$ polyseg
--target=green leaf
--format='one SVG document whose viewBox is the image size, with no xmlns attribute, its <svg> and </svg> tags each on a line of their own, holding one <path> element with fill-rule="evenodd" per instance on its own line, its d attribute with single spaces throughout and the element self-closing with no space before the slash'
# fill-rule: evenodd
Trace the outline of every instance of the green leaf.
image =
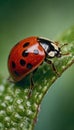
<svg viewBox="0 0 74 130">
<path fill-rule="evenodd" d="M 39 105 L 40 105 L 43 98 L 45 94 L 48 90 L 49 88 L 54 82 L 58 77 L 57 76 L 53 71 L 49 65 L 45 63 L 42 64 L 34 75 L 34 88 L 32 91 L 32 95 L 29 99 L 28 95 L 30 83 L 29 82 L 29 78 L 31 77 L 27 76 L 22 82 L 16 84 L 12 83 L 10 83 L 6 80 L 1 77 L 0 80 L 0 130 L 9 130 L 7 129 L 14 130 L 31 130 L 33 129 L 36 122 L 37 117 L 39 110 Z M 57 58 L 53 59 L 53 62 L 57 70 L 60 74 L 60 75 L 70 66 L 74 63 L 74 27 L 71 28 L 65 32 L 63 34 L 59 40 L 60 46 L 61 46 L 65 43 L 67 43 L 67 45 L 62 48 L 62 52 L 63 54 L 68 53 L 70 54 L 66 55 L 65 55 L 60 58 Z"/>
</svg>

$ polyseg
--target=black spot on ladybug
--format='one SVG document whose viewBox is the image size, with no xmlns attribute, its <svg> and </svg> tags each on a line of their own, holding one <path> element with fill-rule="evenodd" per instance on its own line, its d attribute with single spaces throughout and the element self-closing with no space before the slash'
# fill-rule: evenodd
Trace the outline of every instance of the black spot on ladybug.
<svg viewBox="0 0 74 130">
<path fill-rule="evenodd" d="M 15 62 L 13 60 L 12 62 L 12 68 L 15 68 L 16 66 Z"/>
<path fill-rule="evenodd" d="M 16 71 L 14 71 L 14 74 L 17 76 L 19 76 L 19 73 Z"/>
<path fill-rule="evenodd" d="M 25 43 L 24 43 L 23 47 L 26 47 L 31 43 L 27 42 Z"/>
<path fill-rule="evenodd" d="M 29 51 L 25 50 L 22 52 L 22 56 L 25 57 L 27 57 L 29 53 L 27 52 Z"/>
<path fill-rule="evenodd" d="M 22 59 L 20 61 L 20 65 L 23 66 L 26 64 L 26 61 Z"/>
<path fill-rule="evenodd" d="M 36 49 L 33 51 L 35 55 L 39 54 L 39 51 Z"/>
<path fill-rule="evenodd" d="M 32 69 L 33 65 L 30 63 L 28 63 L 27 66 L 28 69 Z"/>
</svg>

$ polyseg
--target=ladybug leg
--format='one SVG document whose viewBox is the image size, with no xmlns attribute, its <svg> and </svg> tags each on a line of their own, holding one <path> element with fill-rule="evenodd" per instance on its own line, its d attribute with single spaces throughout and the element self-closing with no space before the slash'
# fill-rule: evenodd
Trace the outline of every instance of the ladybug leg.
<svg viewBox="0 0 74 130">
<path fill-rule="evenodd" d="M 53 62 L 47 59 L 45 59 L 46 62 L 51 65 L 51 66 L 53 70 L 56 74 L 59 78 L 60 76 L 60 75 L 53 63 Z"/>
<path fill-rule="evenodd" d="M 7 80 L 11 83 L 15 83 L 15 81 L 10 77 L 9 76 Z"/>
<path fill-rule="evenodd" d="M 30 76 L 30 89 L 32 90 L 34 86 L 33 75 L 33 73 L 31 73 Z"/>
<path fill-rule="evenodd" d="M 28 97 L 31 97 L 33 88 L 34 88 L 34 84 L 33 77 L 33 73 L 34 72 L 30 73 L 30 87 L 28 95 Z"/>
<path fill-rule="evenodd" d="M 28 97 L 31 97 L 33 88 L 34 88 L 34 84 L 33 77 L 34 73 L 36 72 L 38 68 L 37 68 L 32 72 L 30 74 L 30 87 L 28 95 Z"/>
</svg>

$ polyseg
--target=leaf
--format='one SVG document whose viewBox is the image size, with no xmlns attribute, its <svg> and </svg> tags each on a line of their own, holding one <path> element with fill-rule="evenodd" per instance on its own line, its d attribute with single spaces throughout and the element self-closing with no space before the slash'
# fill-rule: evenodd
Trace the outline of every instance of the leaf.
<svg viewBox="0 0 74 130">
<path fill-rule="evenodd" d="M 31 130 L 33 129 L 36 122 L 37 117 L 39 110 L 39 105 L 40 105 L 43 98 L 45 94 L 48 90 L 49 88 L 54 82 L 58 77 L 57 76 L 50 67 L 50 66 L 45 63 L 43 63 L 43 65 L 39 67 L 39 68 L 35 74 L 34 75 L 34 81 L 35 85 L 33 90 L 32 91 L 32 95 L 29 99 L 28 97 L 29 85 L 30 87 L 29 79 L 30 77 L 28 76 L 22 81 L 21 82 L 16 84 L 10 83 L 6 80 L 1 77 L 0 80 L 0 130 L 8 130 L 6 129 L 15 130 Z M 67 43 L 67 45 L 62 48 L 62 53 L 69 53 L 69 55 L 65 55 L 60 58 L 55 58 L 53 61 L 54 64 L 57 70 L 60 74 L 60 75 L 70 66 L 74 63 L 74 27 L 71 28 L 65 32 L 63 34 L 59 40 L 60 46 L 61 46 L 65 43 Z"/>
</svg>

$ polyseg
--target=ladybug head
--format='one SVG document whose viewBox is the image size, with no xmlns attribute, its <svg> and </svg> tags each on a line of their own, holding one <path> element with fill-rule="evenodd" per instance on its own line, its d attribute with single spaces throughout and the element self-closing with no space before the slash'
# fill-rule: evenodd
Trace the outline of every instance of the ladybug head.
<svg viewBox="0 0 74 130">
<path fill-rule="evenodd" d="M 56 42 L 52 42 L 52 40 L 49 46 L 50 50 L 48 50 L 47 54 L 49 55 L 47 56 L 51 58 L 58 57 L 58 58 L 61 57 L 62 53 L 61 55 L 61 50 L 59 46 L 58 48 L 58 44 L 57 46 Z"/>
<path fill-rule="evenodd" d="M 45 52 L 47 57 L 52 58 L 57 57 L 61 57 L 62 53 L 61 55 L 61 50 L 59 46 L 58 48 L 58 42 L 54 42 L 46 39 L 40 38 L 38 38 L 39 41 L 41 46 L 44 48 Z"/>
</svg>

